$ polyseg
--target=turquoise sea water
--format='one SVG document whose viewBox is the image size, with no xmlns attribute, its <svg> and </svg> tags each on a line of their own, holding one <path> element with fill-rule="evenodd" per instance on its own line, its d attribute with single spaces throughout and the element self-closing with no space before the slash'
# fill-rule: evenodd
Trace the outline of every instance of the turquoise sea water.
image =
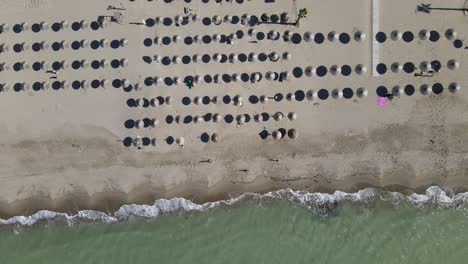
<svg viewBox="0 0 468 264">
<path fill-rule="evenodd" d="M 209 210 L 185 212 L 180 210 L 153 218 L 133 218 L 114 223 L 90 222 L 76 222 L 67 224 L 63 221 L 43 222 L 32 227 L 6 226 L 0 229 L 0 263 L 154 263 L 466 263 L 468 259 L 468 214 L 463 205 L 440 206 L 439 200 L 429 199 L 418 205 L 407 201 L 398 203 L 381 201 L 375 197 L 366 202 L 346 201 L 310 204 L 283 197 L 279 199 L 246 199 L 229 206 L 220 206 Z"/>
</svg>

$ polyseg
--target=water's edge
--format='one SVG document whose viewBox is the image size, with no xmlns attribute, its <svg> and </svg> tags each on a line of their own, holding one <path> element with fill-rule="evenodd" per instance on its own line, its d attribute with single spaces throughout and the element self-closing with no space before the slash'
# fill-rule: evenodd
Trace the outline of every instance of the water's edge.
<svg viewBox="0 0 468 264">
<path fill-rule="evenodd" d="M 320 193 L 313 193 L 305 191 L 298 191 L 290 189 L 284 189 L 263 194 L 251 193 L 247 193 L 225 200 L 200 204 L 196 204 L 189 200 L 183 198 L 161 199 L 156 200 L 153 205 L 138 205 L 134 204 L 121 206 L 115 213 L 106 213 L 98 211 L 88 210 L 81 210 L 76 214 L 70 215 L 65 213 L 43 210 L 29 216 L 17 216 L 6 219 L 0 219 L 0 225 L 7 226 L 32 226 L 42 221 L 57 220 L 62 221 L 70 225 L 82 221 L 93 222 L 114 223 L 127 220 L 131 218 L 142 218 L 155 219 L 162 214 L 168 214 L 182 212 L 203 212 L 217 207 L 234 205 L 240 202 L 247 201 L 254 201 L 258 203 L 274 200 L 283 200 L 313 210 L 325 210 L 332 209 L 340 203 L 345 202 L 355 203 L 365 205 L 380 201 L 390 205 L 396 205 L 403 204 L 411 206 L 415 208 L 424 208 L 428 206 L 434 206 L 440 208 L 457 208 L 464 207 L 468 201 L 468 192 L 458 194 L 451 196 L 437 186 L 433 186 L 426 189 L 425 194 L 417 194 L 415 193 L 407 195 L 397 192 L 388 192 L 373 188 L 364 189 L 354 193 L 349 193 L 336 191 L 332 194 Z"/>
</svg>

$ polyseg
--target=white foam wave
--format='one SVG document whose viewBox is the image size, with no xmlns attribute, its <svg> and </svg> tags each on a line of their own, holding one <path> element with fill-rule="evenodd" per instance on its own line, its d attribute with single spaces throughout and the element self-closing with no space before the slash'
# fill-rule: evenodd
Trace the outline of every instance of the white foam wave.
<svg viewBox="0 0 468 264">
<path fill-rule="evenodd" d="M 31 226 L 42 221 L 57 220 L 61 220 L 71 225 L 76 221 L 91 221 L 107 223 L 113 223 L 127 220 L 131 218 L 144 218 L 155 219 L 161 214 L 171 214 L 181 212 L 201 212 L 222 206 L 230 206 L 242 201 L 253 200 L 257 200 L 260 202 L 264 200 L 284 200 L 310 208 L 319 208 L 324 205 L 332 205 L 343 202 L 348 202 L 365 204 L 379 200 L 393 204 L 407 203 L 417 208 L 422 208 L 429 205 L 433 205 L 442 208 L 448 208 L 461 207 L 465 206 L 468 201 L 468 193 L 460 193 L 451 197 L 443 190 L 440 187 L 434 186 L 427 189 L 424 194 L 412 194 L 407 196 L 397 192 L 386 192 L 371 188 L 364 189 L 354 193 L 348 193 L 340 191 L 336 191 L 332 194 L 322 193 L 312 193 L 305 191 L 288 189 L 284 189 L 263 194 L 247 193 L 225 200 L 210 202 L 203 204 L 196 204 L 189 200 L 183 198 L 163 199 L 156 200 L 153 205 L 123 205 L 113 214 L 90 210 L 82 210 L 73 215 L 45 210 L 40 211 L 30 216 L 17 216 L 7 219 L 0 219 L 0 225 L 25 226 Z"/>
</svg>

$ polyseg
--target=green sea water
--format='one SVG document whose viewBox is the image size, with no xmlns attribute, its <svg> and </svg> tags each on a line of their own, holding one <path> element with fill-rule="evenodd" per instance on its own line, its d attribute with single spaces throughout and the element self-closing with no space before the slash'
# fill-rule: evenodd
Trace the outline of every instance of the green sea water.
<svg viewBox="0 0 468 264">
<path fill-rule="evenodd" d="M 468 263 L 468 216 L 465 209 L 447 209 L 431 208 L 419 209 L 412 207 L 373 206 L 339 205 L 331 214 L 325 215 L 287 202 L 275 202 L 263 205 L 243 204 L 200 212 L 160 216 L 154 220 L 135 219 L 112 224 L 96 223 L 77 223 L 70 226 L 59 222 L 37 225 L 31 228 L 7 227 L 0 229 L 0 263 L 81 263 L 110 263 L 114 264 L 145 263 L 341 263 Z"/>
</svg>

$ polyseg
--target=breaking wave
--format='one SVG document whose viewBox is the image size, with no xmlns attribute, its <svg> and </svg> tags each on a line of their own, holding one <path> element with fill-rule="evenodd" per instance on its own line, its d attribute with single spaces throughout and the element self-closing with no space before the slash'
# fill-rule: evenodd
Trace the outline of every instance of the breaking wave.
<svg viewBox="0 0 468 264">
<path fill-rule="evenodd" d="M 365 206 L 373 203 L 380 202 L 393 206 L 402 205 L 406 205 L 418 208 L 425 208 L 430 206 L 440 208 L 457 208 L 464 207 L 468 201 L 468 192 L 450 196 L 438 186 L 428 187 L 424 194 L 414 194 L 407 195 L 397 192 L 389 192 L 371 188 L 364 189 L 354 193 L 349 193 L 336 191 L 332 194 L 320 193 L 313 193 L 305 191 L 298 191 L 290 189 L 284 189 L 263 194 L 247 193 L 225 200 L 200 204 L 196 204 L 189 200 L 183 198 L 163 199 L 156 200 L 153 205 L 123 205 L 115 212 L 111 214 L 98 211 L 88 210 L 82 210 L 73 215 L 46 210 L 42 210 L 30 216 L 17 216 L 7 219 L 0 219 L 0 225 L 11 226 L 30 226 L 45 221 L 63 221 L 69 225 L 82 221 L 113 223 L 124 221 L 134 218 L 156 219 L 159 215 L 170 214 L 185 212 L 203 212 L 215 208 L 222 207 L 226 207 L 244 202 L 252 202 L 259 205 L 263 203 L 274 201 L 285 201 L 326 215 L 328 211 L 332 210 L 341 203 L 346 202 Z"/>
</svg>

